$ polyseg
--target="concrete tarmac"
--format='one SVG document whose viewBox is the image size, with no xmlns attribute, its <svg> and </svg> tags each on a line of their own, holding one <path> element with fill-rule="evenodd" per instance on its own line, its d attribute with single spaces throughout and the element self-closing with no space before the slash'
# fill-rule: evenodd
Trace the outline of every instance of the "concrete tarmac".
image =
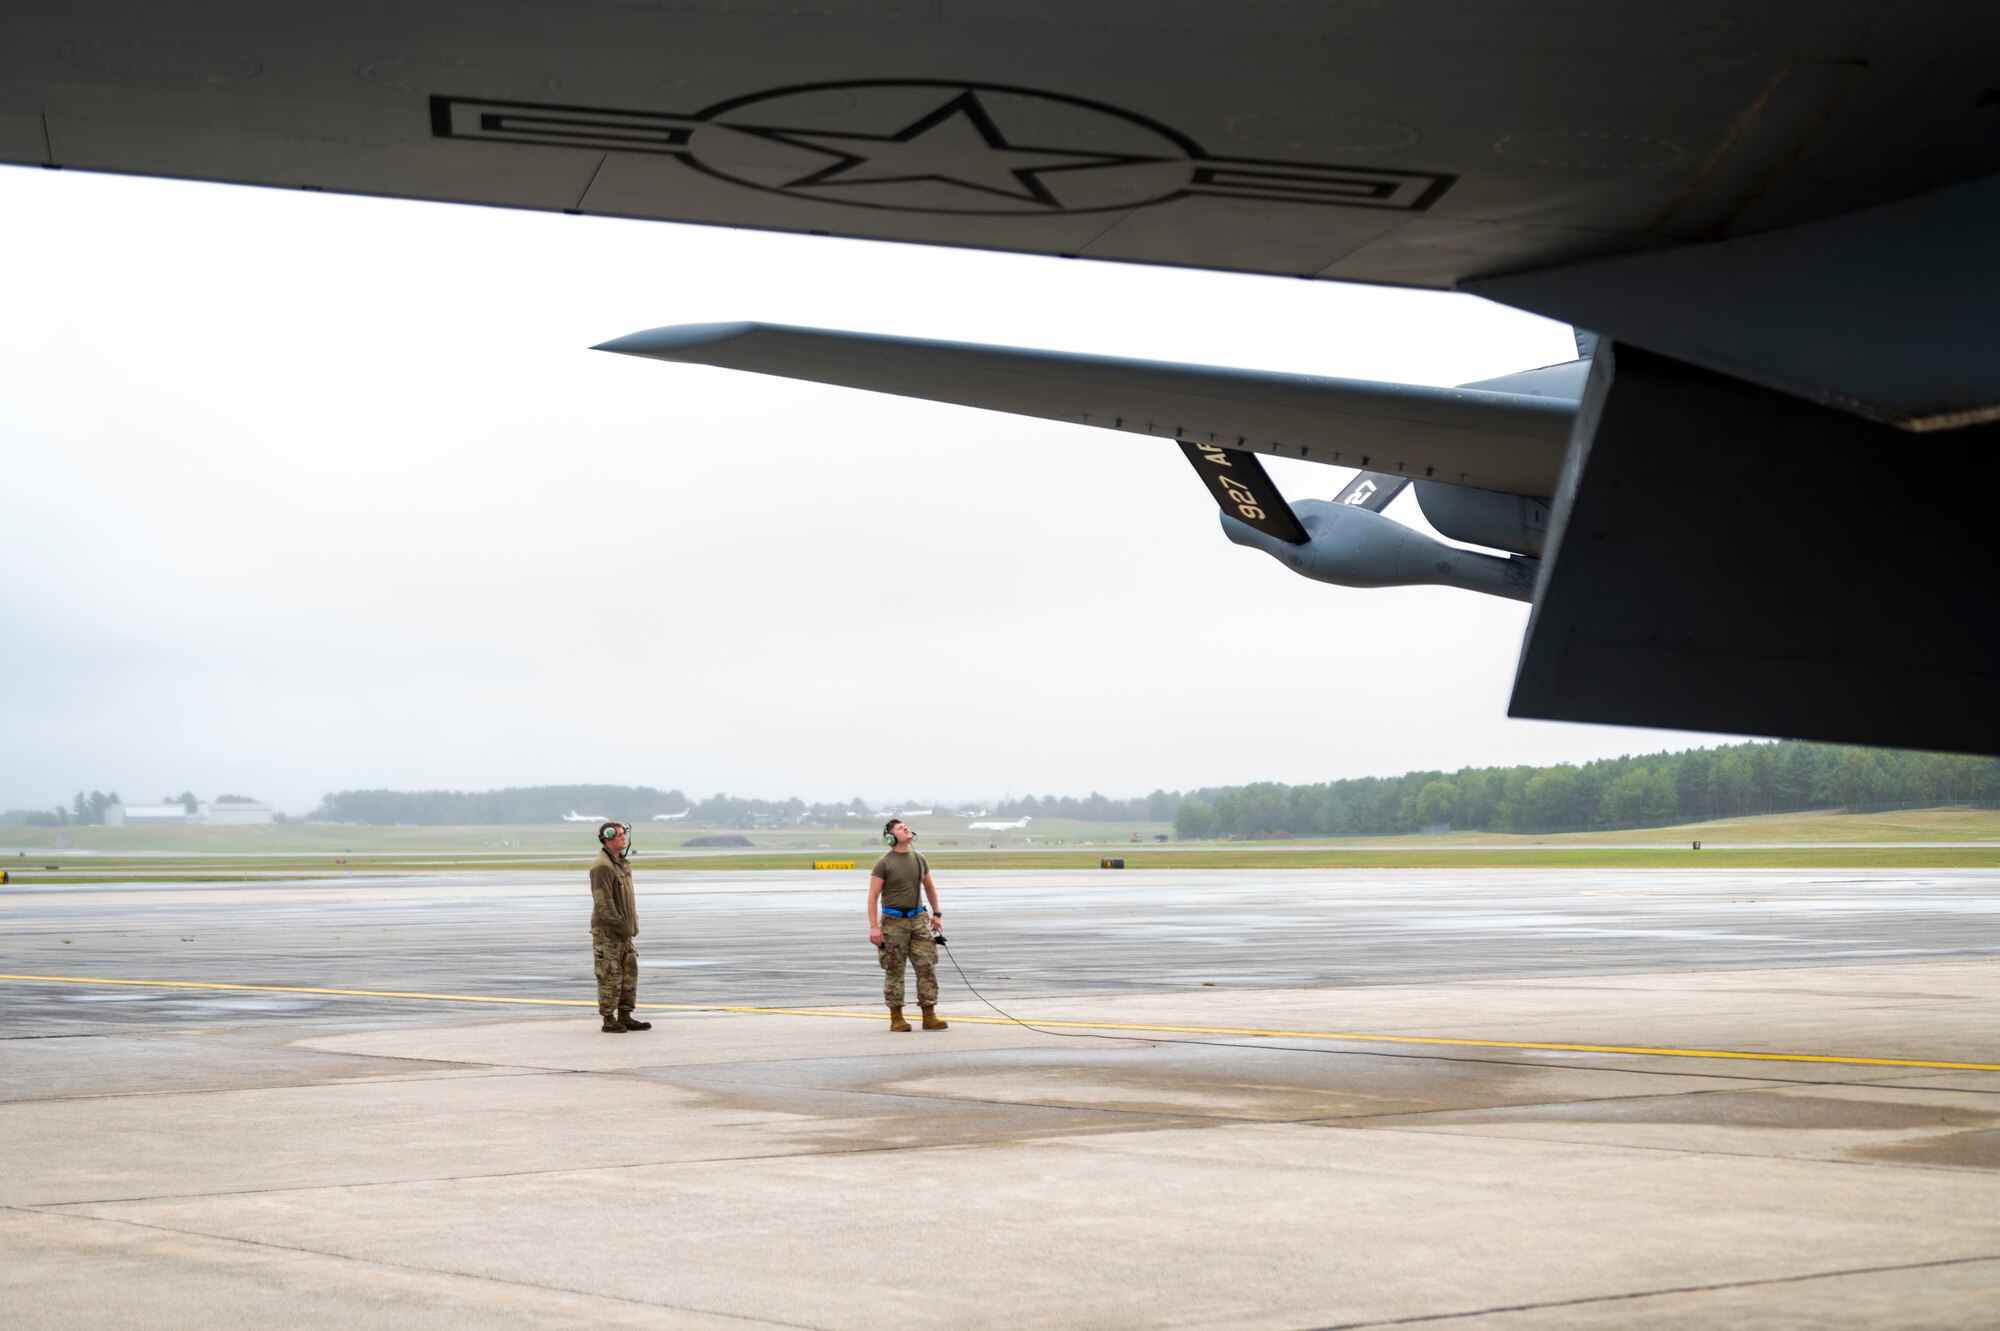
<svg viewBox="0 0 2000 1331">
<path fill-rule="evenodd" d="M 942 965 L 948 1032 L 888 1033 L 856 874 L 647 874 L 641 869 L 640 993 L 656 1029 L 611 1037 L 596 1030 L 580 881 L 502 872 L 350 882 L 0 889 L 0 1274 L 0 1321 L 11 1327 L 1137 1327 L 1993 1327 L 2000 1320 L 2000 875 L 1991 872 L 1375 871 L 979 872 L 944 879 L 947 933 L 965 976 Z"/>
</svg>

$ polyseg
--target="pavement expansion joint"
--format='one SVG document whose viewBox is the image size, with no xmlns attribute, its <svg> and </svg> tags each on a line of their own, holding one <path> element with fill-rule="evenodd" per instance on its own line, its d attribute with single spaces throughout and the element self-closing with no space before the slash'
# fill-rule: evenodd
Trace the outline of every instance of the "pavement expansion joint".
<svg viewBox="0 0 2000 1331">
<path fill-rule="evenodd" d="M 1590 1149 L 1615 1153 L 1703 1159 L 1718 1158 L 1770 1163 L 1774 1159 L 1793 1164 L 1819 1166 L 1841 1166 L 1893 1171 L 1918 1170 L 1947 1175 L 1964 1175 L 1971 1171 L 1962 1168 L 1812 1154 L 1780 1155 L 1728 1149 L 1711 1144 L 1681 1146 L 1623 1141 L 1614 1144 L 1594 1143 Z M 1494 1134 L 1471 1131 L 1453 1131 L 1446 1127 L 1400 1127 L 1394 1124 L 1359 1124 L 1351 1120 L 1293 1120 L 1287 1122 L 1333 1130 L 1397 1133 L 1490 1145 L 1495 1139 Z M 1578 1148 L 1577 1138 L 1516 1132 L 1507 1135 L 1505 1141 L 1561 1148 Z"/>
<path fill-rule="evenodd" d="M 351 1076 L 322 1081 L 241 1086 L 181 1087 L 153 1090 L 133 1090 L 42 1096 L 26 1096 L 0 1101 L 0 1105 L 13 1104 L 41 1104 L 138 1099 L 158 1099 L 214 1095 L 354 1088 L 415 1084 L 445 1079 L 462 1082 L 541 1075 L 578 1075 L 574 1070 L 522 1066 L 512 1069 L 464 1073 L 442 1070 L 430 1076 L 371 1077 Z"/>
<path fill-rule="evenodd" d="M 956 1105 L 977 1105 L 1003 1109 L 1040 1109 L 1062 1112 L 1160 1120 L 1178 1120 L 1191 1125 L 1214 1122 L 1252 1125 L 1293 1120 L 1214 1113 L 1196 1113 L 1185 1110 L 1116 1107 L 1025 1099 L 1005 1100 L 938 1092 L 896 1091 L 868 1088 L 836 1087 L 814 1087 L 817 1094 L 938 1102 L 943 1101 Z M 765 1092 L 776 1089 L 767 1083 L 712 1080 L 702 1085 Z M 936 1143 L 938 1148 L 961 1145 L 956 1142 Z"/>
<path fill-rule="evenodd" d="M 1662 1099 L 1678 1100 L 1683 1098 L 1756 1091 L 1777 1090 L 1798 1086 L 1803 1083 L 1763 1079 L 1731 1079 L 1729 1085 L 1671 1092 L 1658 1096 L 1577 1096 L 1539 1100 L 1511 1102 L 1503 1107 L 1510 1111 L 1541 1110 L 1575 1107 L 1600 1106 L 1613 1102 L 1627 1104 L 1637 1100 Z M 1463 1105 L 1440 1108 L 1323 1116 L 1287 1121 L 1345 1125 L 1362 1121 L 1419 1118 L 1434 1114 L 1454 1114 L 1468 1112 Z M 1810 1085 L 1849 1085 L 1849 1083 L 1804 1083 Z M 1581 1069 L 1585 1071 L 1625 1071 L 1608 1069 Z M 1700 1075 L 1696 1074 L 1655 1074 L 1660 1075 Z"/>
<path fill-rule="evenodd" d="M 1327 1324 L 1311 1328 L 1307 1331 L 1373 1331 L 1377 1328 L 1412 1325 L 1567 1308 L 1632 1302 L 1644 1299 L 1774 1287 L 1861 1276 L 1894 1274 L 1966 1266 L 2000 1261 L 2000 1253 L 1919 1262 L 1836 1269 L 1765 1278 L 1630 1291 L 1615 1294 L 1468 1309 L 1407 1317 Z"/>
<path fill-rule="evenodd" d="M 635 1170 L 666 1170 L 724 1167 L 759 1162 L 916 1153 L 940 1153 L 976 1149 L 979 1144 L 960 1141 L 939 1141 L 792 1150 L 703 1157 L 629 1161 L 610 1164 L 569 1165 L 551 1168 L 296 1184 L 266 1187 L 75 1199 L 58 1202 L 0 1204 L 0 1210 L 142 1224 L 119 1217 L 84 1216 L 72 1208 L 199 1200 L 346 1192 L 423 1185 L 488 1182 L 498 1180 L 618 1173 Z"/>
<path fill-rule="evenodd" d="M 0 1036 L 0 1041 L 61 1040 L 122 1038 L 118 1032 L 102 1032 L 82 1033 L 71 1033 L 15 1035 Z"/>
<path fill-rule="evenodd" d="M 325 1249 L 209 1232 L 199 1229 L 149 1223 L 124 1217 L 87 1216 L 40 1208 L 0 1207 L 4 1209 L 53 1216 L 76 1221 L 127 1226 L 182 1237 L 198 1237 L 214 1242 L 297 1254 L 365 1267 L 410 1272 L 429 1277 L 440 1276 L 508 1288 L 527 1289 L 654 1310 L 688 1313 L 740 1322 L 749 1327 L 781 1327 L 796 1331 L 828 1331 L 814 1324 L 745 1315 L 545 1283 L 507 1279 L 503 1277 L 358 1256 Z"/>
</svg>

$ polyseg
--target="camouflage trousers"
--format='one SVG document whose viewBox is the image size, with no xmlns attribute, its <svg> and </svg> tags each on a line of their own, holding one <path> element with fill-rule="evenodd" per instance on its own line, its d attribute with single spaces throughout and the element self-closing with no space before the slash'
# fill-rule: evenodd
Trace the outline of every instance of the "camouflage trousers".
<svg viewBox="0 0 2000 1331">
<path fill-rule="evenodd" d="M 631 939 L 607 930 L 593 929 L 592 934 L 593 952 L 598 1004 L 601 1014 L 608 1017 L 621 1010 L 630 1011 L 636 1004 L 637 952 Z"/>
<path fill-rule="evenodd" d="M 928 1008 L 936 1004 L 939 994 L 936 971 L 937 951 L 928 914 L 904 918 L 884 915 L 879 919 L 884 941 L 878 952 L 880 963 L 885 973 L 884 998 L 888 1006 L 901 1007 L 905 1000 L 905 963 L 914 963 L 917 979 L 918 1003 Z"/>
</svg>

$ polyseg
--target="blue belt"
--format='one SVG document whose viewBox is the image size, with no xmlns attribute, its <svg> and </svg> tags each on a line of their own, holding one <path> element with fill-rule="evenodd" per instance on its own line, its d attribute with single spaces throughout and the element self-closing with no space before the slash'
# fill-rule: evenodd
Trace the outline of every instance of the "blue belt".
<svg viewBox="0 0 2000 1331">
<path fill-rule="evenodd" d="M 923 904 L 913 909 L 905 910 L 884 906 L 880 907 L 881 914 L 900 918 L 911 918 L 925 913 L 927 908 Z"/>
</svg>

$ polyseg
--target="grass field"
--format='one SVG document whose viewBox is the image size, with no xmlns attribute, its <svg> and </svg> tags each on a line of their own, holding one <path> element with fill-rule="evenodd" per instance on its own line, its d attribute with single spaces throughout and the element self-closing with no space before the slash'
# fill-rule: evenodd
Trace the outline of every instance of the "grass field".
<svg viewBox="0 0 2000 1331">
<path fill-rule="evenodd" d="M 1428 838 L 1357 838 L 1317 841 L 1158 843 L 1159 825 L 1031 823 L 1030 834 L 969 834 L 959 820 L 919 819 L 920 843 L 940 869 L 1088 869 L 1113 856 L 1132 868 L 1714 868 L 2000 868 L 2000 846 L 1975 844 L 1844 846 L 1827 843 L 2000 842 L 2000 811 L 1949 808 L 1860 815 L 1832 813 L 1737 819 L 1658 829 L 1536 837 L 1467 833 Z M 0 864 L 13 882 L 220 881 L 434 872 L 467 868 L 554 871 L 581 870 L 594 852 L 590 827 L 572 824 L 494 828 L 367 827 L 289 824 L 267 827 L 62 829 L 69 848 L 52 849 L 55 829 L 0 828 Z M 683 848 L 690 838 L 729 830 L 654 826 L 636 828 L 639 867 L 648 874 L 807 868 L 815 859 L 851 861 L 862 871 L 881 850 L 864 830 L 775 829 L 740 833 L 753 844 L 746 850 L 704 853 Z"/>
<path fill-rule="evenodd" d="M 2000 811 L 1965 808 L 1943 808 L 1860 814 L 1831 811 L 1706 821 L 1664 828 L 1511 838 L 1518 843 L 1558 845 L 1580 841 L 1627 844 L 1703 840 L 1705 846 L 1750 843 L 1798 843 L 1922 841 L 2000 841 Z M 1490 842 L 1502 839 L 1496 834 L 1467 834 L 1469 840 Z"/>
</svg>

